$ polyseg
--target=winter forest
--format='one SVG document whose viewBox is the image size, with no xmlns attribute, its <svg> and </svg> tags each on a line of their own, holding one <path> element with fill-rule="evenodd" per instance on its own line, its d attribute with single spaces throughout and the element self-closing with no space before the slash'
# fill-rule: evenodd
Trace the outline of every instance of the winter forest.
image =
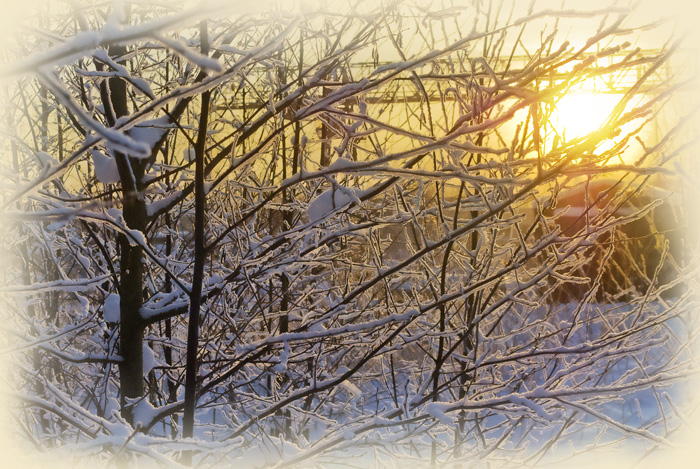
<svg viewBox="0 0 700 469">
<path fill-rule="evenodd" d="M 2 396 L 8 437 L 16 451 L 37 461 L 79 467 L 385 468 L 566 467 L 595 457 L 620 458 L 627 466 L 647 461 L 672 444 L 696 405 L 698 311 L 697 162 L 697 65 L 687 40 L 674 20 L 624 2 L 478 0 L 301 2 L 46 1 L 29 11 L 1 50 L 0 157 Z"/>
</svg>

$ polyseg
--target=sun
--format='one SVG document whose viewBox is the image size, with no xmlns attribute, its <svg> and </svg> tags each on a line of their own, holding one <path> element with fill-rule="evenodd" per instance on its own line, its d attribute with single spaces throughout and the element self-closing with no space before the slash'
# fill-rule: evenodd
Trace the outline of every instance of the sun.
<svg viewBox="0 0 700 469">
<path fill-rule="evenodd" d="M 555 140 L 566 142 L 585 137 L 607 125 L 608 119 L 623 99 L 623 93 L 615 92 L 603 92 L 588 88 L 571 90 L 557 102 L 549 117 L 549 123 L 553 132 L 549 135 L 553 135 L 546 144 L 548 149 L 553 149 L 556 145 Z M 639 123 L 635 118 L 626 121 L 614 129 L 616 132 L 596 144 L 596 153 L 600 155 L 607 154 L 599 163 L 605 165 L 618 163 L 631 164 L 639 156 L 634 147 L 627 145 L 611 153 L 607 153 L 636 129 Z M 636 97 L 626 102 L 621 111 L 623 115 L 647 103 L 647 97 Z"/>
<path fill-rule="evenodd" d="M 565 140 L 570 140 L 585 136 L 598 129 L 603 125 L 620 100 L 620 96 L 585 90 L 580 91 L 571 91 L 558 101 L 551 117 L 551 122 L 559 135 Z"/>
</svg>

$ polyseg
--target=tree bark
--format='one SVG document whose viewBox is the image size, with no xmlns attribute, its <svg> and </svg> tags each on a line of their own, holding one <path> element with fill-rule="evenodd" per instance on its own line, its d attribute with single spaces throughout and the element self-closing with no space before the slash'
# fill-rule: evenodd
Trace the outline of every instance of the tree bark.
<svg viewBox="0 0 700 469">
<path fill-rule="evenodd" d="M 121 397 L 120 402 L 122 416 L 133 425 L 133 412 L 129 400 L 144 396 L 143 361 L 143 340 L 145 325 L 140 315 L 140 310 L 143 304 L 144 273 L 143 258 L 143 250 L 141 246 L 132 246 L 127 236 L 119 233 L 120 261 L 120 334 L 119 351 L 123 361 L 119 364 Z M 139 161 L 119 152 L 115 152 L 115 157 L 122 187 L 122 202 L 123 216 L 128 228 L 145 233 L 147 217 L 145 200 L 140 192 L 142 190 L 143 168 Z M 105 105 L 112 108 L 106 114 L 115 119 L 128 115 L 127 92 L 125 80 L 114 77 L 108 80 L 108 86 L 103 86 L 101 91 Z M 113 57 L 124 55 L 127 51 L 125 46 L 111 46 L 109 52 Z M 108 124 L 114 125 L 115 121 Z"/>
<path fill-rule="evenodd" d="M 194 418 L 196 406 L 196 391 L 198 366 L 197 359 L 199 332 L 199 322 L 204 263 L 206 253 L 204 235 L 204 229 L 205 219 L 204 214 L 206 197 L 204 183 L 204 158 L 206 135 L 208 124 L 209 105 L 211 92 L 207 91 L 202 94 L 200 118 L 195 151 L 195 190 L 194 257 L 194 267 L 190 303 L 187 348 L 187 356 L 185 386 L 185 396 L 183 422 L 183 437 L 188 438 L 193 436 Z M 205 19 L 200 24 L 200 45 L 202 54 L 207 55 L 209 51 L 208 37 Z M 183 464 L 191 465 L 192 452 L 187 451 L 183 453 Z"/>
</svg>

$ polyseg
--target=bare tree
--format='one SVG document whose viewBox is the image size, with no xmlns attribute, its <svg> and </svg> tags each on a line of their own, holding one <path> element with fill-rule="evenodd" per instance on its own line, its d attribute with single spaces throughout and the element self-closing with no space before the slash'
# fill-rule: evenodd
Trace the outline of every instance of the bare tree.
<svg viewBox="0 0 700 469">
<path fill-rule="evenodd" d="M 695 240 L 682 231 L 687 218 L 677 173 L 696 138 L 689 129 L 694 111 L 677 107 L 688 95 L 680 40 L 664 38 L 649 50 L 628 41 L 656 31 L 625 6 L 588 11 L 504 2 L 478 2 L 449 6 L 359 2 L 340 12 L 324 6 L 246 12 L 218 5 L 184 9 L 153 5 L 110 6 L 76 3 L 55 9 L 42 28 L 23 31 L 5 73 L 16 81 L 6 88 L 2 207 L 7 248 L 16 261 L 4 280 L 9 332 L 4 349 L 13 353 L 13 408 L 26 443 L 42 449 L 65 446 L 89 459 L 208 465 L 246 463 L 254 467 L 328 464 L 345 457 L 360 465 L 527 464 L 556 461 L 599 446 L 643 444 L 650 450 L 663 445 L 683 420 L 687 376 L 697 370 L 691 352 L 698 328 L 692 320 Z M 593 87 L 613 97 L 612 106 L 594 108 L 600 125 L 578 135 L 563 119 L 567 99 Z M 558 31 L 575 31 L 568 43 Z"/>
</svg>

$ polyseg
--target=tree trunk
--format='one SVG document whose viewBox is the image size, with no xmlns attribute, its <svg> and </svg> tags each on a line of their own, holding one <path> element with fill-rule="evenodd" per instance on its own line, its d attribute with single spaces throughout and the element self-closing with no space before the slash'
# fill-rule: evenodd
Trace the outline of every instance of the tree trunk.
<svg viewBox="0 0 700 469">
<path fill-rule="evenodd" d="M 128 400 L 142 397 L 144 393 L 143 364 L 143 339 L 145 326 L 139 312 L 143 304 L 144 273 L 143 258 L 143 250 L 141 246 L 132 246 L 127 235 L 119 234 L 120 258 L 120 340 L 119 351 L 123 360 L 120 364 L 121 411 L 123 417 L 133 425 L 133 412 Z M 147 215 L 145 200 L 141 195 L 143 174 L 143 168 L 139 161 L 115 150 L 115 157 L 122 187 L 122 201 L 123 217 L 129 229 L 145 232 Z M 109 88 L 102 86 L 103 101 L 112 108 L 107 113 L 110 126 L 115 124 L 111 117 L 115 119 L 128 115 L 126 82 L 120 78 L 114 77 L 109 79 Z M 126 48 L 122 46 L 111 46 L 109 50 L 111 56 L 120 56 L 126 53 Z"/>
<path fill-rule="evenodd" d="M 193 436 L 194 418 L 196 407 L 196 391 L 198 366 L 197 359 L 199 335 L 199 318 L 200 312 L 204 263 L 206 252 L 204 242 L 204 229 L 205 219 L 204 215 L 206 194 L 204 184 L 204 156 L 211 91 L 205 91 L 202 96 L 200 119 L 195 150 L 195 190 L 194 257 L 194 267 L 190 297 L 189 323 L 188 328 L 186 373 L 185 382 L 185 396 L 183 420 L 183 437 L 188 438 Z M 200 23 L 200 46 L 202 55 L 208 55 L 209 49 L 206 19 Z M 192 452 L 186 450 L 183 454 L 182 462 L 186 465 L 191 465 Z"/>
</svg>

